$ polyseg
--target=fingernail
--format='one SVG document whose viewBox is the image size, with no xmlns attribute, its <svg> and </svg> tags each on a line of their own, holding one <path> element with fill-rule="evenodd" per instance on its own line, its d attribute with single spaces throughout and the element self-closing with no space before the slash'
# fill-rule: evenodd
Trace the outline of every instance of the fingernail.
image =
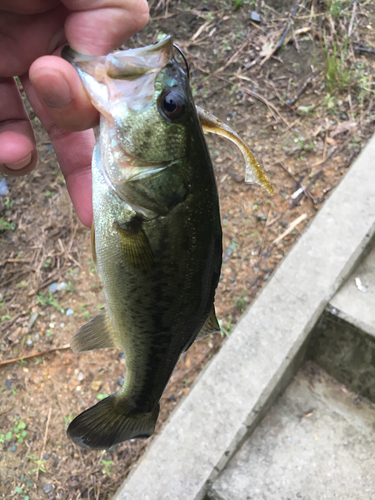
<svg viewBox="0 0 375 500">
<path fill-rule="evenodd" d="M 30 154 L 21 160 L 17 162 L 10 164 L 3 164 L 10 169 L 15 170 L 19 170 L 27 166 L 30 162 L 32 158 L 32 153 L 30 153 Z"/>
<path fill-rule="evenodd" d="M 37 93 L 43 100 L 46 105 L 52 108 L 64 108 L 70 103 L 72 99 L 72 95 L 69 87 L 67 83 L 63 77 L 59 73 L 53 80 L 53 84 L 46 85 L 43 79 L 39 79 L 37 87 Z"/>
</svg>

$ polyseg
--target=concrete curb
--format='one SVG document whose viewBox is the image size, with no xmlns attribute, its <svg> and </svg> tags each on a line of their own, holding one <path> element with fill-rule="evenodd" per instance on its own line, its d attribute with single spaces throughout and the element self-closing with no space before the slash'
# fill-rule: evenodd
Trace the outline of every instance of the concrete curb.
<svg viewBox="0 0 375 500">
<path fill-rule="evenodd" d="M 375 231 L 375 140 L 374 136 L 304 234 L 296 244 L 233 332 L 228 340 L 203 373 L 189 394 L 176 410 L 128 478 L 114 496 L 114 500 L 202 500 L 210 482 L 214 480 L 246 437 L 251 432 L 295 371 L 315 323 L 334 294 L 348 277 Z"/>
</svg>

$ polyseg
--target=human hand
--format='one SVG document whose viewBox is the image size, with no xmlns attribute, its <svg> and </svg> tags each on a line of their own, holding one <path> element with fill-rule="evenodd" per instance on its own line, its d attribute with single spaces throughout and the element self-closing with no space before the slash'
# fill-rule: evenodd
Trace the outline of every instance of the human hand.
<svg viewBox="0 0 375 500">
<path fill-rule="evenodd" d="M 91 129 L 98 121 L 98 113 L 92 105 L 76 71 L 68 62 L 58 57 L 61 47 L 67 42 L 75 51 L 90 55 L 99 55 L 109 53 L 146 25 L 149 17 L 147 0 L 30 0 L 0 0 L 0 172 L 15 176 L 25 175 L 33 169 L 37 162 L 37 153 L 33 131 L 13 76 L 19 76 L 30 104 L 50 137 L 66 182 L 69 193 L 78 215 L 83 224 L 90 226 L 92 218 L 91 181 L 91 157 L 94 144 L 94 135 Z"/>
</svg>

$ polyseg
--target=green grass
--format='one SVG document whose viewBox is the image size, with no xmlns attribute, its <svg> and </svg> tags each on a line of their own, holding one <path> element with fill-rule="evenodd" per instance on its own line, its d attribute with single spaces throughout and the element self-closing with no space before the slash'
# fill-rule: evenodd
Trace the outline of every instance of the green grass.
<svg viewBox="0 0 375 500">
<path fill-rule="evenodd" d="M 4 220 L 4 219 L 0 217 L 0 232 L 2 232 L 6 230 L 10 230 L 14 231 L 15 230 L 15 226 L 13 222 L 8 222 Z"/>
<path fill-rule="evenodd" d="M 346 39 L 343 47 L 340 51 L 336 42 L 333 46 L 333 50 L 325 49 L 325 64 L 324 62 L 325 70 L 325 82 L 327 89 L 331 92 L 343 89 L 353 83 L 353 78 L 354 76 L 346 62 L 348 44 L 348 40 Z"/>
<path fill-rule="evenodd" d="M 41 293 L 37 294 L 37 300 L 42 306 L 51 305 L 55 307 L 63 314 L 64 310 L 60 305 L 54 298 L 52 293 L 50 292 L 46 294 Z"/>
</svg>

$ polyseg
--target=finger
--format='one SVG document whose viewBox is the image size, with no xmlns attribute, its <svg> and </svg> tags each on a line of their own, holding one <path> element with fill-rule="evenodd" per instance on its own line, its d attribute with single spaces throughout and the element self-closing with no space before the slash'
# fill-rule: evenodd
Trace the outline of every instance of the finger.
<svg viewBox="0 0 375 500">
<path fill-rule="evenodd" d="M 89 130 L 77 132 L 70 132 L 63 130 L 56 125 L 44 108 L 40 102 L 34 88 L 27 77 L 23 77 L 21 80 L 28 98 L 34 110 L 50 137 L 62 172 L 66 180 L 67 187 L 72 201 L 79 218 L 84 225 L 90 227 L 92 222 L 92 199 L 91 176 L 91 161 L 95 140 L 93 131 Z"/>
<path fill-rule="evenodd" d="M 68 12 L 65 6 L 60 5 L 45 12 L 36 13 L 32 15 L 23 15 L 2 10 L 2 4 L 0 1 L 0 75 L 3 77 L 10 77 L 23 74 L 27 72 L 32 62 L 37 58 L 43 55 L 53 53 L 57 47 L 63 45 L 66 41 L 64 30 L 64 25 Z M 29 1 L 23 3 L 34 4 L 34 2 Z"/>
<path fill-rule="evenodd" d="M 143 28 L 147 23 L 149 19 L 149 10 L 147 0 L 113 0 L 110 2 L 107 0 L 62 0 L 65 6 L 73 12 L 67 17 L 65 25 L 65 31 L 68 42 L 76 51 L 90 55 L 100 55 L 110 52 Z"/>
<path fill-rule="evenodd" d="M 148 19 L 148 5 L 144 0 L 119 0 L 113 3 L 114 7 L 105 8 L 109 0 L 88 1 L 65 0 L 66 6 L 72 9 L 79 7 L 81 11 L 72 13 L 68 16 L 65 27 L 69 43 L 79 51 L 89 54 L 91 52 L 104 53 L 119 45 L 147 23 Z M 93 107 L 89 98 L 75 70 L 67 62 L 55 57 L 42 57 L 33 63 L 29 72 L 30 79 L 35 88 L 41 103 L 55 124 L 62 128 L 73 131 L 83 130 L 95 125 L 98 120 L 98 113 Z M 101 36 L 96 36 L 99 28 Z M 94 10 L 86 10 L 90 7 Z"/>
<path fill-rule="evenodd" d="M 30 2 L 25 2 L 25 0 L 1 0 L 1 10 L 8 11 L 14 13 L 29 14 L 33 14 L 46 11 L 56 6 L 61 2 L 58 0 L 33 0 Z"/>
<path fill-rule="evenodd" d="M 37 162 L 37 155 L 34 135 L 18 88 L 13 78 L 0 79 L 0 171 L 6 174 L 15 176 L 24 175 L 30 172 L 35 166 Z"/>
<path fill-rule="evenodd" d="M 37 94 L 40 101 L 54 124 L 62 128 L 72 131 L 77 131 L 91 128 L 97 124 L 98 120 L 98 113 L 92 105 L 89 97 L 76 70 L 67 61 L 55 56 L 44 56 L 35 61 L 30 68 L 29 75 L 30 80 Z"/>
</svg>

